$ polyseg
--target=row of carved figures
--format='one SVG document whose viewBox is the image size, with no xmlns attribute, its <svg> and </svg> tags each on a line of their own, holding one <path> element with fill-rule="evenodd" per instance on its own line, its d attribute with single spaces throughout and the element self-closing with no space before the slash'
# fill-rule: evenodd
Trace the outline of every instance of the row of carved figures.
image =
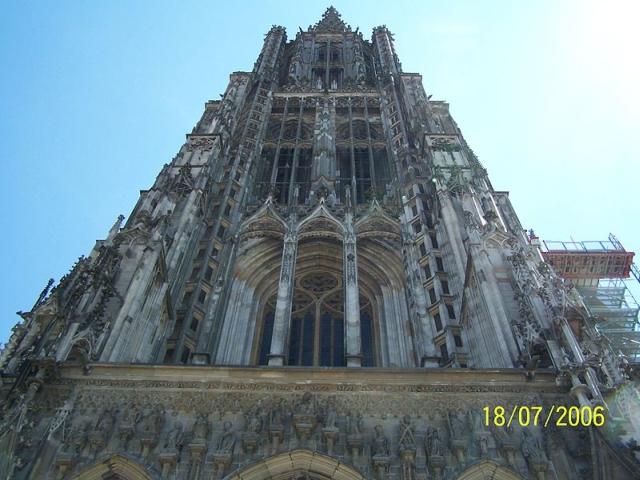
<svg viewBox="0 0 640 480">
<path fill-rule="evenodd" d="M 418 421 L 406 415 L 398 420 L 387 418 L 365 420 L 361 414 L 349 412 L 339 416 L 334 400 L 330 398 L 320 407 L 309 394 L 290 405 L 284 398 L 265 406 L 259 401 L 240 419 L 223 419 L 221 414 L 212 424 L 207 413 L 197 414 L 192 422 L 175 413 L 170 415 L 159 406 L 140 409 L 126 408 L 121 412 L 109 407 L 93 419 L 83 416 L 61 429 L 60 440 L 63 445 L 58 456 L 65 466 L 70 459 L 83 459 L 76 464 L 88 463 L 106 452 L 123 452 L 140 457 L 148 464 L 159 464 L 165 470 L 182 462 L 190 464 L 212 457 L 220 474 L 253 461 L 295 448 L 307 448 L 346 459 L 364 471 L 374 471 L 377 477 L 385 479 L 392 465 L 401 465 L 404 478 L 411 479 L 416 468 L 428 468 L 436 478 L 446 478 L 446 471 L 456 471 L 481 457 L 500 461 L 518 471 L 547 471 L 548 461 L 540 436 L 523 429 L 519 435 L 514 429 L 486 429 L 475 415 L 458 412 L 449 414 L 444 424 L 418 425 Z M 173 460 L 168 468 L 165 464 L 167 459 Z"/>
</svg>

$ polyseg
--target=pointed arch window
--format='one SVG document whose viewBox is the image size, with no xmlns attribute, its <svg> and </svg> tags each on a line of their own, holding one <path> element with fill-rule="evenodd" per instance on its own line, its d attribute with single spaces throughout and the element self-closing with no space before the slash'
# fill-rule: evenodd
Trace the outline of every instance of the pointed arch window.
<svg viewBox="0 0 640 480">
<path fill-rule="evenodd" d="M 316 272 L 303 275 L 297 278 L 292 302 L 287 361 L 288 366 L 320 366 L 339 367 L 346 366 L 344 327 L 344 301 L 342 280 L 338 274 L 326 272 Z M 374 324 L 372 310 L 369 300 L 362 294 L 360 298 L 361 314 L 361 335 L 363 359 L 363 366 L 375 366 Z M 258 361 L 260 365 L 268 365 L 268 357 L 271 345 L 276 299 L 275 295 L 267 302 L 262 321 L 262 332 L 259 344 Z"/>
</svg>

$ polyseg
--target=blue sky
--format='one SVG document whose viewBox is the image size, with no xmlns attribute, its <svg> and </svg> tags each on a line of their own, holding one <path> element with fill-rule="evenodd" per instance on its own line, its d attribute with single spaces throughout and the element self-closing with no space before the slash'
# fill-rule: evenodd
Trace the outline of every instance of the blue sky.
<svg viewBox="0 0 640 480">
<path fill-rule="evenodd" d="M 7 339 L 16 320 L 15 311 L 29 309 L 50 276 L 58 280 L 81 254 L 88 253 L 96 239 L 103 238 L 119 213 L 129 214 L 141 189 L 149 188 L 162 165 L 170 161 L 199 117 L 206 100 L 219 98 L 232 71 L 251 69 L 261 47 L 263 37 L 273 23 L 285 26 L 290 36 L 318 20 L 329 3 L 316 1 L 194 2 L 130 1 L 4 1 L 0 6 L 0 155 L 3 174 L 0 178 L 1 223 L 0 260 L 4 270 L 0 280 L 0 343 Z M 485 165 L 496 190 L 508 190 L 522 223 L 546 240 L 604 239 L 613 231 L 629 250 L 640 250 L 637 219 L 640 142 L 640 64 L 637 60 L 639 3 L 631 1 L 436 1 L 401 2 L 333 1 L 345 20 L 369 37 L 373 26 L 385 24 L 395 33 L 397 51 L 405 71 L 422 73 L 427 92 L 450 103 L 452 112 L 470 145 Z"/>
</svg>

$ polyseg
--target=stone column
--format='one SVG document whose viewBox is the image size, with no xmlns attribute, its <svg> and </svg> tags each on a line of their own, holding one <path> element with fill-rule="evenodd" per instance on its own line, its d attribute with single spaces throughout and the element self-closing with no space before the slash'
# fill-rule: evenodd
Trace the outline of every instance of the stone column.
<svg viewBox="0 0 640 480">
<path fill-rule="evenodd" d="M 464 244 L 461 233 L 464 229 L 455 210 L 452 200 L 448 192 L 440 189 L 437 193 L 441 208 L 442 221 L 447 237 L 451 246 L 451 249 L 455 263 L 457 277 L 464 277 L 464 273 L 466 269 L 466 252 L 464 248 Z"/>
<path fill-rule="evenodd" d="M 277 299 L 274 322 L 269 358 L 269 366 L 283 366 L 285 363 L 285 354 L 286 344 L 290 322 L 291 309 L 297 249 L 297 236 L 295 223 L 295 214 L 292 214 L 288 232 L 285 234 L 280 276 L 277 295 Z"/>
<path fill-rule="evenodd" d="M 335 106 L 326 99 L 323 104 L 317 103 L 316 108 L 315 130 L 313 150 L 313 159 L 311 175 L 311 189 L 317 197 L 322 189 L 326 189 L 328 194 L 335 191 L 336 160 L 335 139 Z"/>
<path fill-rule="evenodd" d="M 345 230 L 343 240 L 344 290 L 345 294 L 345 306 L 344 310 L 345 316 L 346 356 L 348 367 L 360 367 L 362 358 L 361 347 L 360 313 L 357 262 L 356 239 L 353 222 L 353 215 L 349 202 L 350 194 L 347 189 L 347 209 L 345 215 Z"/>
<path fill-rule="evenodd" d="M 571 392 L 577 399 L 581 406 L 591 406 L 592 402 L 588 399 L 587 392 L 590 391 L 599 402 L 601 404 L 605 404 L 601 397 L 596 378 L 593 372 L 589 368 L 585 366 L 585 359 L 581 348 L 574 336 L 570 326 L 565 318 L 560 318 L 559 322 L 565 342 L 564 343 L 569 346 L 580 369 L 584 368 L 584 372 L 587 385 L 584 384 L 579 378 L 576 371 L 571 372 L 572 387 Z"/>
</svg>

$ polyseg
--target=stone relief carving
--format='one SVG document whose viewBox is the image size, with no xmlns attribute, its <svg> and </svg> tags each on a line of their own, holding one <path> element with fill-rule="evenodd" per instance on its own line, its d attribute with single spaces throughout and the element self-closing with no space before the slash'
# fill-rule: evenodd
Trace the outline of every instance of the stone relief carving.
<svg viewBox="0 0 640 480">
<path fill-rule="evenodd" d="M 425 394 L 400 392 L 388 385 L 372 386 L 371 391 L 332 391 L 322 385 L 313 385 L 313 391 L 295 390 L 296 385 L 283 385 L 280 392 L 274 390 L 274 384 L 265 384 L 266 390 L 255 389 L 249 384 L 235 384 L 240 390 L 203 390 L 202 385 L 190 387 L 188 383 L 168 389 L 165 381 L 153 385 L 137 382 L 123 383 L 83 381 L 72 411 L 67 418 L 62 444 L 55 457 L 57 468 L 77 471 L 107 453 L 122 451 L 161 471 L 211 471 L 213 476 L 222 475 L 250 462 L 294 448 L 309 448 L 331 456 L 342 455 L 345 461 L 378 478 L 388 478 L 395 470 L 405 478 L 417 478 L 427 470 L 436 478 L 445 478 L 448 472 L 459 473 L 469 464 L 483 457 L 534 473 L 546 467 L 545 454 L 539 454 L 539 446 L 544 445 L 541 432 L 534 432 L 531 437 L 519 429 L 494 430 L 483 427 L 480 411 L 492 394 L 494 403 L 509 404 L 509 394 L 494 391 L 480 398 L 472 392 Z M 532 397 L 532 402 L 557 404 L 563 396 L 544 393 L 545 397 Z M 61 399 L 48 407 L 52 413 L 58 411 Z M 513 403 L 522 398 L 522 392 L 512 392 Z M 116 403 L 125 406 L 119 413 L 113 408 Z"/>
</svg>

